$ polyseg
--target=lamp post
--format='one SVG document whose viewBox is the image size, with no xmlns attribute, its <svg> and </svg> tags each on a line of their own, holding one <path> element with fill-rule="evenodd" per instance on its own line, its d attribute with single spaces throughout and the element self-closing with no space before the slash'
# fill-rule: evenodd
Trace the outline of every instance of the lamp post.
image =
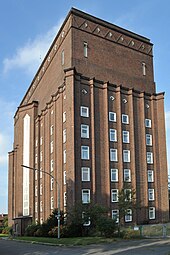
<svg viewBox="0 0 170 255">
<path fill-rule="evenodd" d="M 58 239 L 60 239 L 60 186 L 58 182 L 54 176 L 47 172 L 43 170 L 38 169 L 31 167 L 23 165 L 21 165 L 22 167 L 35 171 L 41 172 L 48 175 L 55 180 L 56 183 L 58 188 L 58 214 L 57 218 L 58 222 Z"/>
</svg>

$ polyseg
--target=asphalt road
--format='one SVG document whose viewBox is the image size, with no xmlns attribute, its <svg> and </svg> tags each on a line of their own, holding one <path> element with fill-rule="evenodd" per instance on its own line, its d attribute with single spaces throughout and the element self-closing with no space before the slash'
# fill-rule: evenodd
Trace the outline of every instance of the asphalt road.
<svg viewBox="0 0 170 255">
<path fill-rule="evenodd" d="M 52 246 L 46 245 L 21 242 L 17 241 L 5 240 L 0 240 L 0 255 L 58 255 L 95 255 L 93 254 L 102 255 L 111 255 L 115 254 L 122 255 L 170 255 L 170 239 L 148 239 L 146 240 L 134 240 L 120 241 L 109 244 L 94 245 L 84 246 L 66 247 Z"/>
</svg>

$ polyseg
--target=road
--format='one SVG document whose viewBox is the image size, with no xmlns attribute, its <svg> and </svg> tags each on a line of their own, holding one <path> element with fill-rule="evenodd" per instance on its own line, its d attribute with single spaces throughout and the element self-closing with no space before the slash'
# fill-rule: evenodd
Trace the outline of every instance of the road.
<svg viewBox="0 0 170 255">
<path fill-rule="evenodd" d="M 29 243 L 22 242 L 9 240 L 0 240 L 0 255 L 10 255 L 8 254 L 17 255 L 95 255 L 93 254 L 102 255 L 115 255 L 113 254 L 123 255 L 170 255 L 170 239 L 148 239 L 146 240 L 135 240 L 119 241 L 109 244 L 92 245 L 86 246 L 63 247 Z"/>
</svg>

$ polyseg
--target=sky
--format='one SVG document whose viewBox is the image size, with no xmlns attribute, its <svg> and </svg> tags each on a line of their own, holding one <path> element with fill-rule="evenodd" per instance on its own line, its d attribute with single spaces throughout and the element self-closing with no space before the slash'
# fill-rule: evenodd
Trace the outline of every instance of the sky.
<svg viewBox="0 0 170 255">
<path fill-rule="evenodd" d="M 0 213 L 7 213 L 8 207 L 7 197 L 8 193 L 8 152 L 13 149 L 13 117 L 38 68 L 60 27 L 71 7 L 75 7 L 92 15 L 129 30 L 146 37 L 149 38 L 154 45 L 154 75 L 157 88 L 157 92 L 165 91 L 166 134 L 169 166 L 169 173 L 170 171 L 170 77 L 169 63 L 170 57 L 170 0 L 145 0 L 139 1 L 133 0 L 125 1 L 121 0 L 117 1 L 111 0 L 47 0 L 0 0 L 0 96 Z"/>
</svg>

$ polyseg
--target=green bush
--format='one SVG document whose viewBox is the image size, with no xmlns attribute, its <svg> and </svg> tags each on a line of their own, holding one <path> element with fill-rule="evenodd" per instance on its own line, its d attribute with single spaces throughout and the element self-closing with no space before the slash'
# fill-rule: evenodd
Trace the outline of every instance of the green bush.
<svg viewBox="0 0 170 255">
<path fill-rule="evenodd" d="M 36 231 L 37 231 L 40 226 L 40 225 L 33 223 L 32 225 L 28 225 L 27 229 L 26 227 L 25 235 L 28 236 L 35 236 Z"/>
<path fill-rule="evenodd" d="M 115 220 L 112 219 L 107 217 L 102 217 L 98 220 L 97 224 L 97 228 L 99 232 L 100 230 L 101 235 L 107 237 L 113 237 L 115 233 L 115 232 L 117 229 L 116 225 Z"/>
</svg>

